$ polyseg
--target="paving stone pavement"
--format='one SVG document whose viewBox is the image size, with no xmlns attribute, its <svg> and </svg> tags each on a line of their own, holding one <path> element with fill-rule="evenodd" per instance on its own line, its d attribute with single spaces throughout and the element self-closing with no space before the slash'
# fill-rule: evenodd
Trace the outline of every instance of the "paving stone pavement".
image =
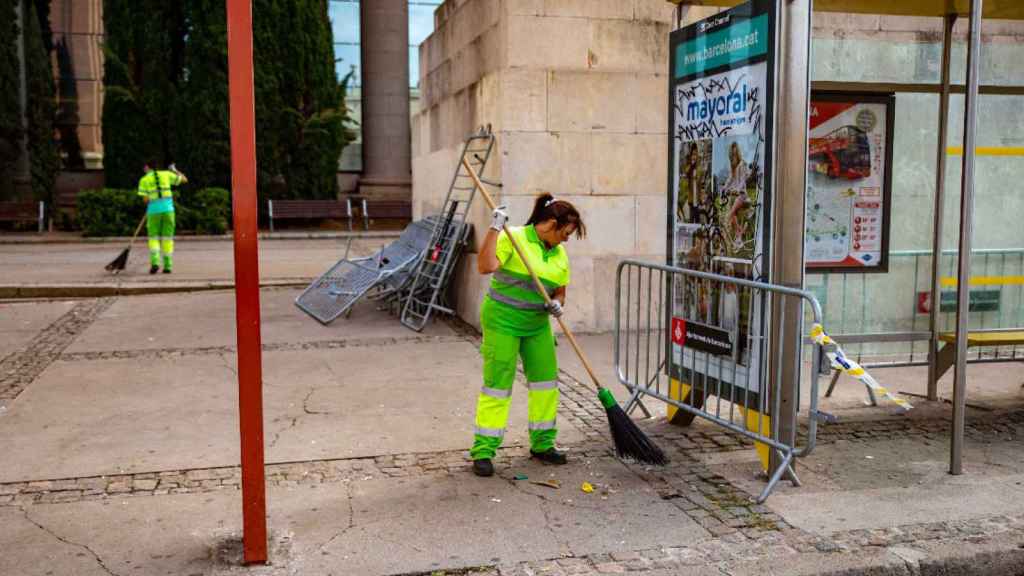
<svg viewBox="0 0 1024 576">
<path fill-rule="evenodd" d="M 999 535 L 1024 541 L 1024 515 L 1003 515 L 967 520 L 911 524 L 876 530 L 852 530 L 821 537 L 791 526 L 768 505 L 754 504 L 746 493 L 696 459 L 696 454 L 732 452 L 751 448 L 751 440 L 727 431 L 707 427 L 661 428 L 652 436 L 673 460 L 668 467 L 654 468 L 626 463 L 627 467 L 665 500 L 702 526 L 711 536 L 692 545 L 633 550 L 468 569 L 456 573 L 504 576 L 638 573 L 663 574 L 701 566 L 726 573 L 730 563 L 785 558 L 811 553 L 844 558 L 872 551 L 943 541 L 982 543 Z M 32 506 L 109 499 L 156 497 L 169 494 L 191 494 L 240 489 L 241 473 L 238 467 L 153 471 L 135 474 L 47 479 L 0 484 L 0 507 L 17 507 L 26 513 Z M 157 358 L 231 353 L 234 347 L 218 347 L 63 354 L 63 350 L 113 302 L 113 298 L 84 301 L 41 332 L 33 342 L 0 361 L 0 400 L 16 398 L 54 359 L 83 362 L 113 358 Z M 466 450 L 271 464 L 266 467 L 267 485 L 286 488 L 310 485 L 365 482 L 378 478 L 399 478 L 423 476 L 452 477 L 470 474 Z M 563 372 L 560 378 L 562 394 L 559 416 L 583 432 L 585 440 L 569 447 L 574 459 L 614 461 L 604 410 L 589 387 Z M 945 439 L 948 435 L 948 421 L 909 419 L 845 422 L 819 427 L 819 445 L 840 442 L 875 442 L 895 438 Z M 418 336 L 267 344 L 266 350 L 292 350 L 384 346 L 407 343 L 469 340 L 479 345 L 479 335 L 461 322 L 453 321 L 457 336 Z M 972 413 L 967 420 L 967 437 L 1017 439 L 1024 433 L 1024 413 Z M 503 447 L 497 462 L 500 471 L 507 471 L 529 458 L 525 447 Z M 283 566 L 260 568 L 260 574 L 285 573 Z"/>
<path fill-rule="evenodd" d="M 0 400 L 13 400 L 69 346 L 74 340 L 81 333 L 112 305 L 116 298 L 99 298 L 81 301 L 71 310 L 44 329 L 27 344 L 9 354 L 0 361 Z"/>
<path fill-rule="evenodd" d="M 652 485 L 663 499 L 668 500 L 716 537 L 740 533 L 747 538 L 762 538 L 765 532 L 793 529 L 767 506 L 754 504 L 746 494 L 693 457 L 695 453 L 728 452 L 752 448 L 750 439 L 723 429 L 677 428 L 650 434 L 672 458 L 672 463 L 661 470 L 630 464 L 632 472 Z M 225 467 L 78 478 L 50 479 L 0 484 L 0 506 L 70 502 L 118 497 L 192 493 L 240 488 L 240 468 Z M 465 450 L 267 465 L 267 485 L 286 486 L 366 480 L 374 478 L 464 474 L 469 466 Z M 39 341 L 8 357 L 7 362 L 33 354 L 43 357 L 35 363 L 21 362 L 27 384 L 29 374 L 37 375 L 55 356 L 70 362 L 118 358 L 156 358 L 231 353 L 234 347 L 221 347 L 95 352 L 64 354 L 60 353 L 96 316 L 112 304 L 112 299 L 102 299 L 89 303 L 83 303 L 43 331 Z M 571 447 L 576 458 L 613 458 L 604 410 L 589 387 L 562 371 L 559 415 L 584 433 L 586 442 Z M 864 442 L 911 436 L 939 440 L 948 429 L 948 422 L 904 420 L 842 423 L 819 427 L 819 445 L 843 441 Z M 268 350 L 290 350 L 384 346 L 405 343 L 467 340 L 479 345 L 479 334 L 466 324 L 452 320 L 457 336 L 418 336 L 271 344 L 263 346 Z M 1024 423 L 1024 413 L 1012 412 L 1008 414 L 972 416 L 967 422 L 967 436 L 988 437 L 995 433 L 1008 438 L 1020 437 Z M 527 456 L 524 447 L 502 448 L 500 466 L 510 466 Z"/>
<path fill-rule="evenodd" d="M 900 550 L 900 546 L 946 541 L 967 544 L 980 544 L 997 537 L 1024 539 L 1024 516 L 998 516 L 967 521 L 917 524 L 882 530 L 841 532 L 830 538 L 823 538 L 791 529 L 771 533 L 762 538 L 754 540 L 735 534 L 703 541 L 695 545 L 630 551 L 571 558 L 563 558 L 493 567 L 478 573 L 499 576 L 587 576 L 605 574 L 668 574 L 694 567 L 703 566 L 710 569 L 706 573 L 731 574 L 730 565 L 740 562 L 774 561 L 781 565 L 786 556 L 821 554 L 820 573 L 836 574 L 828 568 L 837 558 L 854 557 L 873 551 Z M 903 569 L 869 571 L 865 573 L 921 575 L 920 567 L 909 561 Z M 993 576 L 1020 576 L 1024 571 L 1024 551 L 1011 563 L 1021 568 L 1020 572 L 992 572 Z M 940 569 L 931 574 L 964 574 L 972 572 L 944 571 Z"/>
</svg>

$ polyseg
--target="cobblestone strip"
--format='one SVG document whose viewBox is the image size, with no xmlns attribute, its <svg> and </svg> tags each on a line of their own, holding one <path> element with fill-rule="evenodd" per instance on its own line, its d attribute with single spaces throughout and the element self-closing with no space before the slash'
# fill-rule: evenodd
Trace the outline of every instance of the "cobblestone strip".
<svg viewBox="0 0 1024 576">
<path fill-rule="evenodd" d="M 5 483 L 0 483 L 0 506 L 71 502 L 127 496 L 145 496 L 200 493 L 240 488 L 241 468 L 234 466 L 173 471 L 152 472 Z M 405 477 L 440 476 L 471 473 L 466 449 L 430 453 L 415 453 L 359 458 L 311 461 L 266 465 L 267 485 L 284 487 Z M 517 465 L 529 457 L 527 447 L 509 446 L 500 449 L 496 465 L 499 471 Z M 580 458 L 610 458 L 609 450 L 601 444 L 574 446 L 573 455 Z"/>
<path fill-rule="evenodd" d="M 0 360 L 0 400 L 13 400 L 48 366 L 60 357 L 63 350 L 113 303 L 116 298 L 97 298 L 83 301 L 77 304 L 73 308 L 44 329 L 26 345 Z"/>
<path fill-rule="evenodd" d="M 842 422 L 819 426 L 818 435 L 819 443 L 830 443 L 842 440 L 855 442 L 864 441 L 887 440 L 910 437 L 921 439 L 936 440 L 948 438 L 950 431 L 950 422 L 945 419 L 918 420 L 911 418 L 874 421 Z M 991 440 L 996 437 L 1000 439 L 1012 440 L 1020 438 L 1024 433 L 1024 410 L 979 414 L 969 414 L 965 428 L 965 437 L 977 440 Z"/>
<path fill-rule="evenodd" d="M 203 493 L 224 490 L 236 490 L 240 488 L 241 472 L 239 467 L 219 467 L 213 468 L 16 482 L 0 484 L 0 506 L 18 506 L 34 504 L 61 503 L 124 497 Z M 631 470 L 656 487 L 662 498 L 670 501 L 714 534 L 726 534 L 747 529 L 752 537 L 765 531 L 778 529 L 782 522 L 766 508 L 752 505 L 744 496 L 721 477 L 711 474 L 700 464 L 669 446 L 674 463 L 666 470 L 653 471 L 630 465 Z M 465 475 L 470 473 L 465 449 L 432 453 L 419 453 L 348 459 L 326 460 L 267 465 L 266 472 L 268 486 L 287 487 L 362 481 L 385 478 Z M 606 439 L 595 442 L 586 442 L 572 446 L 573 459 L 611 461 L 614 457 Z M 500 472 L 518 466 L 529 457 L 527 447 L 511 446 L 502 449 L 496 463 Z"/>
<path fill-rule="evenodd" d="M 650 437 L 657 441 L 671 441 L 686 452 L 720 452 L 740 450 L 753 447 L 753 442 L 744 436 L 720 428 L 692 427 L 673 427 L 665 431 L 649 431 Z M 591 388 L 577 380 L 565 371 L 561 371 L 562 394 L 561 398 L 565 415 L 582 429 L 595 431 L 600 437 L 610 438 L 605 411 Z M 620 395 L 619 399 L 623 404 L 626 396 Z"/>
<path fill-rule="evenodd" d="M 765 505 L 760 505 L 753 501 L 748 494 L 733 485 L 725 478 L 713 472 L 705 465 L 691 456 L 689 450 L 681 447 L 681 443 L 669 438 L 661 438 L 658 443 L 672 461 L 665 467 L 651 467 L 632 464 L 626 464 L 631 471 L 650 485 L 660 497 L 678 508 L 716 538 L 729 535 L 748 540 L 759 540 L 775 532 L 793 529 L 777 514 Z"/>
<path fill-rule="evenodd" d="M 690 546 L 668 547 L 564 558 L 499 566 L 480 567 L 476 573 L 485 573 L 497 576 L 565 576 L 656 572 L 660 574 L 684 571 L 689 567 L 703 566 L 710 575 L 716 568 L 727 574 L 730 561 L 780 561 L 786 557 L 801 554 L 819 554 L 852 555 L 873 547 L 885 547 L 940 540 L 982 542 L 995 535 L 1009 535 L 1014 538 L 1024 538 L 1024 516 L 995 516 L 964 521 L 909 525 L 884 530 L 841 533 L 832 539 L 821 538 L 791 529 L 771 533 L 758 540 L 750 540 L 737 533 L 695 542 Z M 829 559 L 820 557 L 816 560 L 823 571 L 828 567 Z M 904 572 L 893 572 L 890 567 L 884 573 L 919 573 L 911 568 Z"/>
<path fill-rule="evenodd" d="M 409 344 L 465 342 L 464 338 L 457 336 L 411 336 L 407 337 L 389 337 L 337 340 L 325 340 L 305 342 L 264 344 L 263 351 L 268 352 L 316 350 L 329 350 L 333 349 L 379 347 Z M 234 354 L 237 349 L 233 346 L 215 346 L 211 347 L 124 350 L 70 353 L 61 355 L 61 361 L 87 361 L 121 359 L 143 359 L 147 360 L 177 358 L 184 356 L 197 356 Z"/>
<path fill-rule="evenodd" d="M 746 538 L 760 538 L 767 532 L 779 530 L 787 527 L 780 517 L 766 507 L 754 504 L 747 495 L 720 476 L 712 473 L 705 466 L 690 455 L 695 451 L 737 450 L 744 447 L 744 437 L 716 429 L 708 431 L 679 428 L 665 433 L 651 436 L 673 461 L 668 467 L 658 468 L 627 464 L 631 471 L 654 487 L 660 496 L 671 503 L 715 536 L 739 533 Z M 591 454 L 597 457 L 614 458 L 605 410 L 591 387 L 579 381 L 563 370 L 559 375 L 561 393 L 559 409 L 559 420 L 568 420 L 586 436 Z M 456 329 L 479 345 L 479 335 L 472 327 L 460 322 Z"/>
<path fill-rule="evenodd" d="M 943 418 L 923 420 L 905 418 L 892 420 L 852 421 L 819 425 L 817 435 L 818 446 L 842 442 L 856 442 L 885 441 L 908 438 L 938 441 L 947 441 L 950 431 L 950 422 Z M 663 429 L 652 433 L 651 437 L 659 441 L 670 441 L 689 453 L 717 453 L 753 449 L 753 441 L 742 435 L 723 429 L 706 426 L 692 426 Z M 969 440 L 990 441 L 994 439 L 1015 440 L 1024 437 L 1024 411 L 998 413 L 972 414 L 966 420 L 965 435 Z M 806 425 L 802 425 L 799 445 L 803 446 L 807 431 Z"/>
<path fill-rule="evenodd" d="M 836 533 L 829 540 L 821 539 L 812 542 L 820 549 L 822 541 L 834 545 L 836 549 L 847 551 L 873 547 L 886 547 L 911 543 L 957 538 L 970 538 L 1012 532 L 1024 533 L 1024 515 L 999 515 L 966 520 L 912 524 L 881 529 L 865 530 L 855 530 Z"/>
</svg>

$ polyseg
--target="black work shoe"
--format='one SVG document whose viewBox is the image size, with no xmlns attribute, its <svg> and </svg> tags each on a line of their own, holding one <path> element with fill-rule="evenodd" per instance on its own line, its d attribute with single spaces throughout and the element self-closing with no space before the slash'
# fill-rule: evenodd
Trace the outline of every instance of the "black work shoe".
<svg viewBox="0 0 1024 576">
<path fill-rule="evenodd" d="M 493 476 L 494 472 L 494 467 L 492 461 L 489 459 L 479 459 L 473 461 L 473 471 L 476 476 L 487 477 Z"/>
<path fill-rule="evenodd" d="M 150 275 L 155 274 L 160 270 L 159 266 L 155 265 L 152 265 L 149 271 Z"/>
<path fill-rule="evenodd" d="M 164 275 L 165 274 L 170 274 L 172 273 L 171 269 L 165 268 L 163 270 Z"/>
<path fill-rule="evenodd" d="M 543 462 L 556 465 L 563 465 L 567 463 L 567 458 L 565 453 L 553 448 L 551 448 L 543 452 L 536 452 L 531 449 L 531 457 L 542 461 Z"/>
</svg>

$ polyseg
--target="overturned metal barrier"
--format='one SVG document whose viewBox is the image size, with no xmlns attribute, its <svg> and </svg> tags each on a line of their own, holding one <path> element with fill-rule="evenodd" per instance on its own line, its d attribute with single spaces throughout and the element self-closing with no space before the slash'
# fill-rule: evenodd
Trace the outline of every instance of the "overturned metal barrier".
<svg viewBox="0 0 1024 576">
<path fill-rule="evenodd" d="M 427 251 L 438 217 L 433 216 L 411 223 L 407 226 L 398 239 L 384 247 L 372 256 L 357 258 L 342 258 L 326 272 L 311 283 L 295 300 L 295 305 L 323 324 L 328 324 L 351 309 L 362 297 L 370 295 L 371 291 L 388 289 L 387 282 L 394 277 L 404 274 L 408 276 Z"/>
<path fill-rule="evenodd" d="M 642 400 L 653 397 L 668 404 L 669 418 L 685 425 L 698 416 L 755 441 L 765 471 L 774 455 L 775 467 L 757 501 L 762 503 L 785 474 L 798 487 L 800 482 L 792 466 L 793 458 L 807 455 L 815 448 L 817 421 L 828 421 L 832 418 L 818 410 L 818 381 L 823 359 L 822 347 L 805 338 L 801 326 L 787 326 L 780 322 L 774 335 L 775 345 L 768 347 L 771 313 L 786 319 L 787 306 L 799 306 L 810 325 L 820 326 L 822 313 L 817 299 L 808 291 L 733 277 L 626 259 L 617 268 L 614 344 L 614 360 L 618 378 L 632 392 L 627 411 L 639 408 L 650 415 Z M 810 391 L 808 427 L 802 434 L 794 431 L 789 439 L 780 437 L 779 418 L 783 368 L 781 350 L 786 339 L 804 353 L 803 346 L 810 347 Z M 798 380 L 792 388 L 799 391 L 801 369 L 792 370 Z"/>
</svg>

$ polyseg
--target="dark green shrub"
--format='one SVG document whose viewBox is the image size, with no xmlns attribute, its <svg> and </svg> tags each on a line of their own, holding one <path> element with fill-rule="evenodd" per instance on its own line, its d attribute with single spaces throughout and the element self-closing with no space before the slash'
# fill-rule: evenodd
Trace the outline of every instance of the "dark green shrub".
<svg viewBox="0 0 1024 576">
<path fill-rule="evenodd" d="M 78 222 L 85 236 L 127 236 L 132 234 L 145 212 L 145 203 L 135 190 L 112 189 L 82 191 L 78 197 Z M 194 191 L 175 192 L 176 231 L 193 231 L 198 234 L 220 235 L 227 231 L 231 210 L 230 192 L 222 188 L 207 188 Z"/>
<path fill-rule="evenodd" d="M 145 205 L 142 198 L 138 196 L 136 190 L 106 189 L 81 191 L 77 198 L 77 219 L 85 236 L 130 236 L 145 212 Z"/>
<path fill-rule="evenodd" d="M 197 191 L 183 194 L 178 210 L 188 212 L 187 227 L 182 229 L 194 230 L 198 234 L 206 234 L 217 235 L 224 234 L 228 228 L 228 224 L 231 213 L 231 201 L 229 191 L 222 188 L 205 188 Z"/>
</svg>

